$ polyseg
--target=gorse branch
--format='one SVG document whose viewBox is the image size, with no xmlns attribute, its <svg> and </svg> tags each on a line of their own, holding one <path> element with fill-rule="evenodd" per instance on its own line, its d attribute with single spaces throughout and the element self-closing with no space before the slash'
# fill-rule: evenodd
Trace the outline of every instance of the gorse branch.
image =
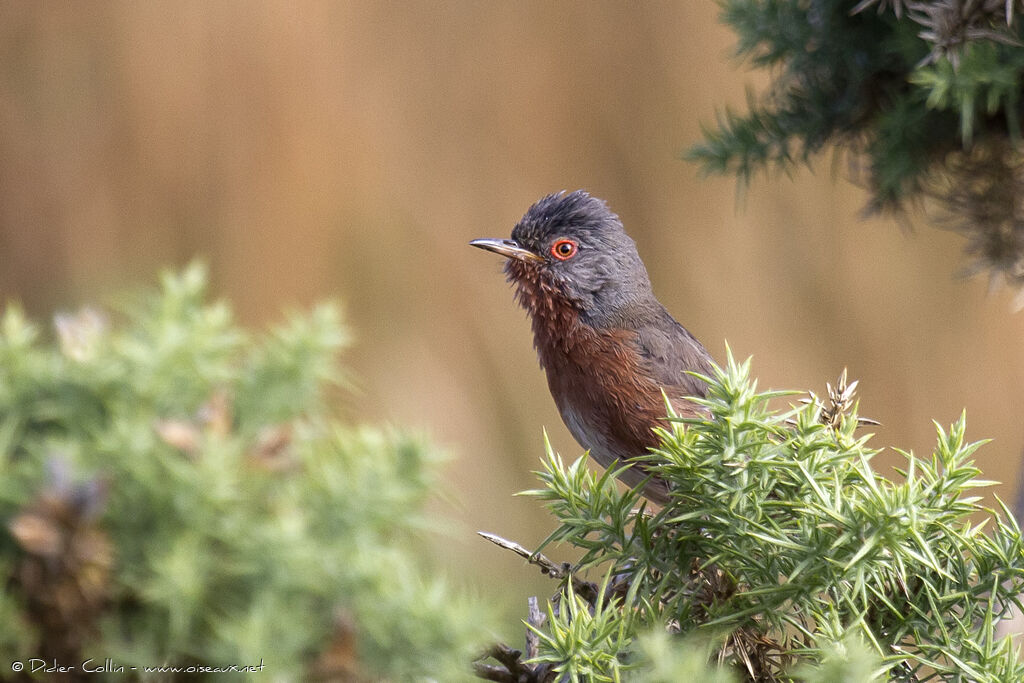
<svg viewBox="0 0 1024 683">
<path fill-rule="evenodd" d="M 900 209 L 920 199 L 935 210 L 936 223 L 964 232 L 968 239 L 967 250 L 976 260 L 970 271 L 987 271 L 995 281 L 1004 280 L 1019 288 L 1024 282 L 1024 183 L 1020 125 L 1024 110 L 1020 95 L 1024 81 L 1024 27 L 1019 18 L 1020 0 L 863 0 L 856 4 L 841 0 L 725 0 L 721 17 L 738 35 L 737 53 L 759 68 L 772 68 L 773 83 L 765 94 L 749 94 L 746 114 L 725 110 L 717 114 L 717 125 L 704 130 L 704 140 L 688 153 L 709 172 L 731 172 L 747 183 L 757 170 L 774 166 L 785 170 L 810 161 L 828 146 L 844 150 L 871 193 L 869 209 Z"/>
<path fill-rule="evenodd" d="M 646 465 L 672 484 L 669 502 L 659 511 L 640 504 L 637 491 L 619 492 L 609 474 L 591 475 L 582 458 L 568 465 L 549 449 L 539 476 L 544 488 L 529 493 L 544 501 L 557 521 L 550 538 L 583 551 L 573 572 L 598 571 L 607 577 L 584 615 L 578 597 L 565 582 L 536 658 L 563 672 L 600 671 L 600 676 L 655 680 L 657 667 L 637 654 L 649 647 L 668 649 L 711 643 L 710 657 L 746 681 L 791 680 L 796 670 L 806 680 L 833 680 L 834 671 L 850 671 L 848 680 L 866 681 L 882 675 L 901 680 L 995 681 L 1024 680 L 1024 668 L 1008 641 L 996 637 L 993 625 L 1017 603 L 1024 584 L 1024 545 L 1013 519 L 983 506 L 977 490 L 988 485 L 971 459 L 982 442 L 968 442 L 963 415 L 947 429 L 937 425 L 936 449 L 925 459 L 904 452 L 907 464 L 890 479 L 873 470 L 870 436 L 860 436 L 854 401 L 811 401 L 780 410 L 774 406 L 792 392 L 758 391 L 748 364 L 730 358 L 707 379 L 706 418 L 679 420 L 661 430 L 662 444 Z M 834 399 L 852 399 L 852 392 L 832 388 Z M 651 629 L 671 634 L 648 640 L 641 634 Z"/>
</svg>

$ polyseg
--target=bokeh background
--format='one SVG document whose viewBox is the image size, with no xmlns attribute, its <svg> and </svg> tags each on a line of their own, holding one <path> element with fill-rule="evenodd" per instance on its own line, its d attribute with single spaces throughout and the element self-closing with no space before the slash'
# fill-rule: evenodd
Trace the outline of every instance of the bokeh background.
<svg viewBox="0 0 1024 683">
<path fill-rule="evenodd" d="M 681 156 L 723 105 L 743 107 L 746 87 L 763 88 L 768 80 L 732 58 L 733 35 L 717 22 L 714 2 L 266 2 L 198 0 L 178 3 L 17 1 L 0 4 L 0 299 L 19 299 L 35 317 L 107 300 L 125 286 L 152 281 L 155 269 L 202 257 L 209 263 L 215 295 L 229 299 L 241 320 L 257 328 L 280 318 L 281 311 L 328 298 L 343 301 L 357 342 L 346 358 L 358 387 L 341 409 L 352 419 L 392 423 L 425 431 L 452 453 L 438 515 L 455 521 L 441 553 L 453 574 L 516 606 L 542 583 L 515 558 L 474 537 L 479 527 L 534 545 L 550 530 L 537 502 L 512 495 L 533 485 L 545 427 L 559 452 L 574 458 L 580 451 L 561 424 L 532 351 L 527 320 L 514 305 L 497 258 L 465 246 L 474 237 L 504 236 L 533 200 L 555 190 L 585 188 L 610 202 L 637 241 L 661 301 L 722 360 L 727 340 L 738 357 L 752 356 L 762 387 L 822 390 L 846 366 L 861 383 L 862 413 L 882 421 L 873 443 L 930 451 L 935 419 L 946 425 L 967 409 L 970 437 L 995 439 L 977 454 L 986 476 L 1013 483 L 1024 450 L 1022 316 L 1012 310 L 1013 293 L 955 276 L 965 264 L 960 236 L 930 228 L 922 215 L 863 219 L 866 195 L 849 181 L 846 163 L 820 158 L 811 170 L 761 176 L 745 191 L 731 178 L 704 178 Z"/>
</svg>

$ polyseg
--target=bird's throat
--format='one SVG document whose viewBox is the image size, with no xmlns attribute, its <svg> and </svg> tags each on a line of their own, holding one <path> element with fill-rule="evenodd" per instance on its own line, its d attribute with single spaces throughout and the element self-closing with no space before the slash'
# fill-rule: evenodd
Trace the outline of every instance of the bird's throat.
<svg viewBox="0 0 1024 683">
<path fill-rule="evenodd" d="M 506 271 L 509 281 L 514 285 L 516 300 L 530 315 L 534 336 L 534 343 L 540 358 L 541 365 L 548 369 L 554 359 L 552 355 L 569 356 L 582 335 L 588 334 L 588 328 L 582 320 L 582 311 L 566 294 L 563 288 L 536 265 L 510 260 L 506 266 Z"/>
</svg>

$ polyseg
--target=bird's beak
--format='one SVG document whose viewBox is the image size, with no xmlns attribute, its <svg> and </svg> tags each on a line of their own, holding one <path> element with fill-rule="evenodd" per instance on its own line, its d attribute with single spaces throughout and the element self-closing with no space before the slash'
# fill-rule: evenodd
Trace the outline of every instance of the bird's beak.
<svg viewBox="0 0 1024 683">
<path fill-rule="evenodd" d="M 469 244 L 472 246 L 496 253 L 511 259 L 516 259 L 522 261 L 527 261 L 544 262 L 543 258 L 528 250 L 523 248 L 516 242 L 510 239 L 485 238 L 472 240 Z"/>
</svg>

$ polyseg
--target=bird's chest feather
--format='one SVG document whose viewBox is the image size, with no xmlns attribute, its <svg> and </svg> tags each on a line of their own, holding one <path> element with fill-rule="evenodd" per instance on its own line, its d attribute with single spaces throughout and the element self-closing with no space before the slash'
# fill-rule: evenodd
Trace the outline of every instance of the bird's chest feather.
<svg viewBox="0 0 1024 683">
<path fill-rule="evenodd" d="M 597 329 L 583 322 L 581 312 L 559 294 L 557 287 L 539 278 L 518 283 L 517 292 L 520 303 L 530 313 L 538 356 L 547 376 L 549 388 L 564 421 L 577 440 L 602 460 L 601 452 L 642 451 L 658 442 L 651 428 L 659 423 L 666 414 L 660 386 L 650 378 L 634 332 L 623 329 Z"/>
<path fill-rule="evenodd" d="M 651 430 L 666 413 L 659 386 L 645 378 L 632 334 L 627 331 L 595 331 L 580 323 L 563 340 L 538 340 L 538 356 L 546 373 L 550 390 L 564 420 L 576 438 L 592 449 L 604 444 L 610 447 L 622 443 L 655 445 L 656 440 Z"/>
</svg>

